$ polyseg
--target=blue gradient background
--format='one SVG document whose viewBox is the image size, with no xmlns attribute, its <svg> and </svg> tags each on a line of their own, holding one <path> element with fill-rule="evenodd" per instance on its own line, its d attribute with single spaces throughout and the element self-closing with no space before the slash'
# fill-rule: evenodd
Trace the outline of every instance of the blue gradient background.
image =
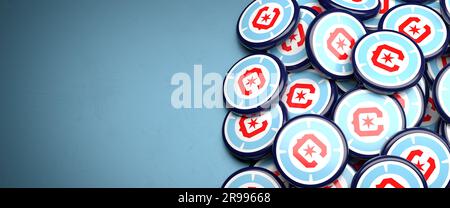
<svg viewBox="0 0 450 208">
<path fill-rule="evenodd" d="M 234 0 L 226 1 L 196 0 L 7 0 L 0 1 L 0 187 L 219 187 L 229 174 L 246 165 L 233 158 L 226 150 L 222 142 L 221 133 L 222 123 L 226 113 L 225 109 L 174 109 L 170 104 L 171 93 L 176 87 L 169 85 L 172 75 L 179 72 L 188 72 L 192 77 L 194 64 L 203 64 L 203 73 L 216 72 L 224 75 L 232 64 L 247 53 L 239 44 L 235 32 L 235 26 L 240 13 L 250 1 Z"/>
</svg>

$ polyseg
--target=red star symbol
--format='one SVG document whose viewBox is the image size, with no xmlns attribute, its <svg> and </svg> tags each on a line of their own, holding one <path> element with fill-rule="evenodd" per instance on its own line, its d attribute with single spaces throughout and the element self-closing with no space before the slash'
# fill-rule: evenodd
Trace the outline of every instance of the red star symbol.
<svg viewBox="0 0 450 208">
<path fill-rule="evenodd" d="M 363 119 L 364 123 L 363 125 L 367 125 L 368 129 L 371 125 L 375 125 L 373 123 L 373 118 L 369 118 L 368 114 L 366 118 L 367 119 Z"/>
<path fill-rule="evenodd" d="M 385 63 L 390 62 L 392 63 L 393 56 L 392 58 L 391 53 L 388 54 L 384 54 L 384 56 L 385 57 L 381 58 L 385 60 Z"/>
<path fill-rule="evenodd" d="M 301 92 L 297 93 L 296 100 L 297 98 L 300 102 L 302 99 L 306 99 L 305 98 L 306 93 L 303 92 L 303 89 Z"/>
<path fill-rule="evenodd" d="M 290 42 L 292 42 L 296 41 L 297 34 L 296 36 L 296 34 L 292 34 L 289 38 Z"/>
<path fill-rule="evenodd" d="M 247 85 L 252 86 L 252 84 L 257 84 L 255 83 L 256 79 L 257 78 L 252 77 L 251 78 L 247 80 L 247 82 L 248 80 Z"/>
<path fill-rule="evenodd" d="M 414 36 L 416 33 L 419 34 L 419 27 L 418 29 L 416 25 L 413 26 L 410 26 L 410 30 L 409 31 L 413 33 Z"/>
<path fill-rule="evenodd" d="M 256 126 L 258 123 L 257 121 L 256 123 L 257 119 L 250 119 L 252 120 L 248 123 L 250 126 L 250 128 L 256 128 Z"/>
<path fill-rule="evenodd" d="M 344 47 L 345 45 L 346 47 L 345 41 L 346 40 L 342 39 L 338 38 L 340 39 L 336 42 L 338 45 L 338 50 L 340 47 L 343 51 Z"/>
<path fill-rule="evenodd" d="M 266 16 L 262 17 L 262 21 L 266 22 L 271 19 L 270 16 L 271 15 L 266 14 L 264 15 Z"/>
<path fill-rule="evenodd" d="M 418 160 L 416 164 L 416 166 L 420 171 L 424 171 L 423 169 L 423 165 L 425 164 L 421 164 L 419 160 Z"/>
<path fill-rule="evenodd" d="M 317 152 L 315 151 L 314 150 L 314 145 L 312 148 L 309 144 L 308 147 L 305 149 L 303 150 L 306 152 L 305 156 L 306 156 L 310 155 L 312 158 L 312 154 Z"/>
</svg>

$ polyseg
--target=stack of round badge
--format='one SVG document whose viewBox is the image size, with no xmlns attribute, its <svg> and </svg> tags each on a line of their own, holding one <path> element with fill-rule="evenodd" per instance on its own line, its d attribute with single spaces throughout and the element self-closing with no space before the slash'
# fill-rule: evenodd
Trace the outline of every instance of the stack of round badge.
<svg viewBox="0 0 450 208">
<path fill-rule="evenodd" d="M 223 84 L 223 96 L 228 112 L 223 122 L 223 142 L 231 154 L 243 162 L 248 162 L 248 166 L 233 173 L 223 183 L 223 188 L 416 188 L 449 188 L 450 180 L 450 57 L 448 26 L 450 22 L 450 0 L 254 0 L 245 7 L 238 19 L 236 28 L 239 41 L 251 54 L 236 62 L 226 74 Z"/>
</svg>

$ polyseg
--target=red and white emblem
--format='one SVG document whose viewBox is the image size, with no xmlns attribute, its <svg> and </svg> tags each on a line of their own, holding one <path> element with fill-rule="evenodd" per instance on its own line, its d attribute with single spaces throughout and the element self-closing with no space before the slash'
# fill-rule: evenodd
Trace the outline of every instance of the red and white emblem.
<svg viewBox="0 0 450 208">
<path fill-rule="evenodd" d="M 384 127 L 383 120 L 386 120 L 385 116 L 382 110 L 377 107 L 360 107 L 355 110 L 353 114 L 353 118 L 352 123 L 354 127 L 354 131 L 358 136 L 363 137 L 369 137 L 380 136 L 384 131 Z"/>
<path fill-rule="evenodd" d="M 237 135 L 241 138 L 241 140 L 248 142 L 252 142 L 258 140 L 264 136 L 269 131 L 271 126 L 272 116 L 270 112 L 264 112 L 262 113 L 253 115 L 248 117 L 246 116 L 237 117 L 236 127 L 235 127 L 237 131 L 235 132 L 240 132 L 241 133 Z"/>
<path fill-rule="evenodd" d="M 410 151 L 409 152 L 409 153 L 406 158 L 406 159 L 412 163 L 422 172 L 424 176 L 427 181 L 429 180 L 431 175 L 436 171 L 436 161 L 435 157 L 431 156 L 431 154 L 425 154 L 423 150 L 419 149 L 415 149 Z"/>
<path fill-rule="evenodd" d="M 305 26 L 301 23 L 299 23 L 296 30 L 295 31 L 289 38 L 289 39 L 282 43 L 284 44 L 281 45 L 281 49 L 280 51 L 284 54 L 295 54 L 299 52 L 304 48 L 305 38 Z"/>
<path fill-rule="evenodd" d="M 412 16 L 410 17 L 409 17 L 400 24 L 398 28 L 400 32 L 408 36 L 413 39 L 416 43 L 420 43 L 422 42 L 431 35 L 432 31 L 432 29 L 429 24 L 428 24 L 422 19 L 425 19 L 417 16 Z"/>
<path fill-rule="evenodd" d="M 309 98 L 310 96 L 308 95 L 314 95 L 316 92 L 316 88 L 313 84 L 309 83 L 304 83 L 298 82 L 289 87 L 288 92 L 286 96 L 286 103 L 289 108 L 307 109 L 313 104 L 313 100 Z"/>
<path fill-rule="evenodd" d="M 260 67 L 251 67 L 250 69 L 246 70 L 238 77 L 237 81 L 237 85 L 239 89 L 240 94 L 244 97 L 255 97 L 258 95 L 265 89 L 267 80 L 266 77 L 266 72 L 265 74 L 262 66 Z"/>
<path fill-rule="evenodd" d="M 250 19 L 251 23 L 251 27 L 252 31 L 257 32 L 266 32 L 271 30 L 275 28 L 279 23 L 283 17 L 283 8 L 278 4 L 272 3 L 268 3 L 263 6 L 257 9 L 254 13 Z"/>
<path fill-rule="evenodd" d="M 346 29 L 342 27 L 338 27 L 331 32 L 326 42 L 328 51 L 336 58 L 341 61 L 345 61 L 349 59 L 351 51 L 353 48 L 355 44 L 355 38 L 349 33 L 348 33 Z"/>
<path fill-rule="evenodd" d="M 383 71 L 384 72 L 395 72 L 399 71 L 402 65 L 405 65 L 404 60 L 405 62 L 405 57 L 403 51 L 397 48 L 387 44 L 384 44 L 377 46 L 375 50 L 373 52 L 371 59 L 372 64 Z"/>
<path fill-rule="evenodd" d="M 317 135 L 313 133 L 309 134 L 304 134 L 299 137 L 295 142 L 292 148 L 292 155 L 295 161 L 297 161 L 298 167 L 302 170 L 309 170 L 313 171 L 322 167 L 325 160 L 327 160 L 328 152 L 330 151 L 325 143 L 320 139 L 322 136 Z"/>
</svg>

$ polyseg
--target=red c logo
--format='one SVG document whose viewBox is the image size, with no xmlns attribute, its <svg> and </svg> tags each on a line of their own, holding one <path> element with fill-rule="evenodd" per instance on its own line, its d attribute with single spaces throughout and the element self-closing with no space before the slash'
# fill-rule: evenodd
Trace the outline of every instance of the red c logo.
<svg viewBox="0 0 450 208">
<path fill-rule="evenodd" d="M 371 136 L 377 136 L 381 134 L 384 130 L 384 126 L 382 125 L 378 125 L 377 129 L 373 130 L 363 130 L 361 129 L 360 116 L 362 114 L 367 114 L 367 118 L 362 120 L 364 121 L 363 126 L 366 125 L 369 127 L 374 124 L 373 123 L 373 119 L 375 118 L 370 118 L 368 114 L 376 114 L 377 119 L 378 118 L 382 118 L 383 117 L 383 113 L 378 108 L 374 107 L 369 107 L 371 108 L 360 108 L 355 111 L 353 115 L 353 120 L 352 124 L 354 125 L 355 133 L 362 137 Z"/>
<path fill-rule="evenodd" d="M 420 28 L 417 28 L 417 25 L 411 26 L 408 25 L 410 25 L 412 23 L 418 23 L 421 21 L 420 18 L 416 17 L 409 17 L 408 19 L 399 26 L 399 31 L 404 34 L 416 41 L 414 42 L 420 43 L 431 34 L 431 27 L 428 25 L 423 26 L 424 31 L 425 30 L 421 35 L 416 38 L 412 37 L 417 33 L 418 34 L 420 34 L 419 32 Z M 408 31 L 405 30 L 407 26 L 409 27 Z"/>
<path fill-rule="evenodd" d="M 339 52 L 338 48 L 341 48 L 341 50 L 344 50 L 344 47 L 349 47 L 347 48 L 352 49 L 354 47 L 355 43 L 355 39 L 343 28 L 336 28 L 331 34 L 329 38 L 327 40 L 327 47 L 330 52 L 337 58 L 340 60 L 344 60 L 348 59 L 349 55 L 345 52 Z M 340 39 L 340 38 L 334 43 L 338 44 L 336 49 L 333 45 L 333 41 L 334 42 L 340 34 L 341 35 L 345 38 L 344 39 Z M 346 46 L 345 40 L 348 40 L 350 43 L 350 45 Z"/>
<path fill-rule="evenodd" d="M 404 59 L 404 55 L 402 51 L 391 46 L 384 44 L 379 46 L 378 46 L 374 52 L 372 57 L 371 60 L 374 65 L 380 68 L 389 72 L 391 72 L 398 71 L 400 67 L 399 65 L 395 65 L 391 66 L 387 65 L 388 62 L 393 63 L 392 59 L 394 59 L 395 58 L 390 55 L 395 54 L 399 57 L 396 58 L 401 61 L 405 60 Z M 384 59 L 384 63 L 382 63 L 378 60 L 383 50 L 386 50 L 390 52 L 388 53 L 383 53 L 384 57 L 380 59 Z"/>
<path fill-rule="evenodd" d="M 285 41 L 282 45 L 282 50 L 288 52 L 292 51 L 292 42 L 296 42 L 297 47 L 301 47 L 304 44 L 305 40 L 305 33 L 302 24 L 298 24 L 297 29 L 290 37 L 289 39 Z M 298 36 L 298 40 L 297 38 Z"/>
<path fill-rule="evenodd" d="M 427 164 L 428 162 L 429 166 L 425 171 L 423 168 L 423 164 L 420 163 L 420 158 L 422 157 L 423 151 L 419 150 L 415 150 L 410 152 L 406 159 L 411 162 L 417 157 L 418 157 L 417 163 L 415 163 L 416 167 L 423 173 L 426 180 L 428 180 L 428 179 L 434 171 L 436 167 L 435 161 L 434 159 L 430 157 L 427 160 Z"/>
<path fill-rule="evenodd" d="M 275 8 L 271 11 L 273 12 L 268 12 L 269 8 L 270 7 L 266 6 L 260 9 L 255 17 L 252 22 L 253 27 L 258 29 L 259 30 L 267 30 L 272 28 L 277 20 L 280 14 L 280 10 L 277 8 Z M 271 18 L 271 14 L 275 15 Z M 258 20 L 261 19 L 261 21 Z M 264 17 L 263 15 L 264 12 Z M 269 21 L 270 19 L 270 23 Z"/>
<path fill-rule="evenodd" d="M 247 126 L 245 122 L 248 121 L 248 117 L 244 116 L 242 116 L 239 120 L 239 129 L 242 133 L 243 136 L 247 138 L 251 138 L 265 131 L 268 126 L 268 124 L 267 120 L 265 120 L 261 122 L 260 121 L 261 125 L 259 128 L 256 128 L 256 125 L 258 125 L 258 118 L 250 118 L 250 122 L 248 123 L 249 127 L 247 129 Z M 250 132 L 250 128 L 253 128 L 252 132 L 251 130 Z"/>
<path fill-rule="evenodd" d="M 327 149 L 325 145 L 314 135 L 312 134 L 305 134 L 302 138 L 297 140 L 297 142 L 293 148 L 293 155 L 304 167 L 309 168 L 313 168 L 317 166 L 319 164 L 314 160 L 308 161 L 304 156 L 299 153 L 301 147 L 309 140 L 313 142 L 316 146 L 320 148 L 320 155 L 323 159 L 327 154 Z M 312 156 L 312 154 L 316 153 L 316 151 L 314 151 L 314 147 L 315 146 L 311 147 L 308 145 L 307 149 L 303 149 L 306 151 L 305 156 L 309 155 Z"/>
<path fill-rule="evenodd" d="M 315 94 L 315 88 L 312 84 L 308 84 L 298 83 L 291 87 L 288 94 L 287 95 L 287 105 L 292 108 L 300 108 L 304 109 L 310 106 L 311 105 L 313 101 L 310 99 L 306 99 L 305 97 L 306 93 L 302 90 L 301 91 L 301 92 L 296 93 L 297 88 L 298 89 L 302 89 L 308 90 L 310 94 Z M 293 102 L 295 100 L 293 99 L 298 99 L 299 102 Z M 305 100 L 304 102 L 300 102 L 304 99 Z M 296 95 L 295 97 L 293 96 Z"/>
<path fill-rule="evenodd" d="M 247 70 L 244 74 L 239 77 L 238 82 L 239 87 L 242 93 L 243 94 L 247 96 L 251 95 L 253 93 L 251 89 L 252 85 L 257 85 L 258 89 L 260 89 L 264 86 L 265 82 L 266 81 L 261 69 L 259 68 L 252 68 L 254 69 Z M 259 85 L 255 82 L 259 80 Z M 256 73 L 256 77 L 252 76 Z M 244 83 L 244 80 L 248 82 Z"/>
</svg>

